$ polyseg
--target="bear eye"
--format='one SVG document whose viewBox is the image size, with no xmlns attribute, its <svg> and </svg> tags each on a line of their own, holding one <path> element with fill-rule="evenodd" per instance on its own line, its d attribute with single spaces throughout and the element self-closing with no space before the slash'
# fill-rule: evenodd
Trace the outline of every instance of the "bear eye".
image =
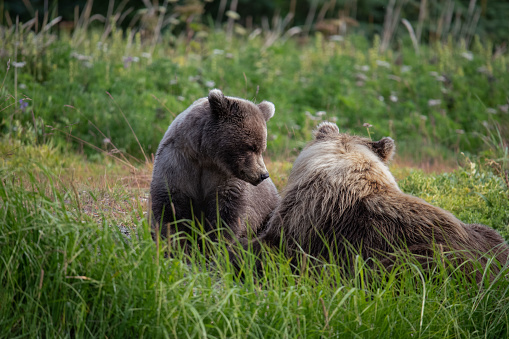
<svg viewBox="0 0 509 339">
<path fill-rule="evenodd" d="M 247 149 L 249 150 L 247 151 L 254 152 L 256 153 L 257 151 L 257 147 L 253 145 L 248 145 Z"/>
</svg>

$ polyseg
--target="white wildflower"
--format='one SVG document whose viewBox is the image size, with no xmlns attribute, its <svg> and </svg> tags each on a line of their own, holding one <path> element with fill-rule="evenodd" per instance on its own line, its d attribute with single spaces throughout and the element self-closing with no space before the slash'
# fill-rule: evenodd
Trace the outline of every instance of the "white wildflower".
<svg viewBox="0 0 509 339">
<path fill-rule="evenodd" d="M 461 56 L 470 61 L 472 61 L 474 59 L 473 54 L 472 52 L 468 51 L 461 53 Z"/>
<path fill-rule="evenodd" d="M 401 65 L 401 73 L 406 73 L 411 71 L 412 67 L 407 65 L 403 65 L 402 67 Z"/>
<path fill-rule="evenodd" d="M 370 67 L 367 65 L 356 65 L 353 67 L 357 70 L 365 72 L 369 71 Z"/>
<path fill-rule="evenodd" d="M 381 67 L 390 68 L 391 64 L 390 66 L 390 63 L 387 62 L 382 60 L 376 60 L 376 64 Z"/>
<path fill-rule="evenodd" d="M 330 42 L 331 41 L 340 42 L 344 41 L 344 37 L 340 35 L 333 35 L 329 37 Z"/>
<path fill-rule="evenodd" d="M 16 68 L 21 68 L 25 66 L 26 62 L 13 62 L 12 65 Z"/>
<path fill-rule="evenodd" d="M 368 79 L 368 78 L 365 74 L 361 73 L 356 73 L 355 76 L 356 79 L 360 81 L 367 81 Z"/>
<path fill-rule="evenodd" d="M 441 100 L 439 99 L 432 99 L 428 100 L 428 106 L 430 107 L 437 106 L 441 104 Z"/>
</svg>

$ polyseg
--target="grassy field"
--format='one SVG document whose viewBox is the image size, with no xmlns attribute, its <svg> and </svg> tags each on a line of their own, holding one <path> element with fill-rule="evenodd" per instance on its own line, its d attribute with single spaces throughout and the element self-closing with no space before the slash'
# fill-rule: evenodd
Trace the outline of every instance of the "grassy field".
<svg viewBox="0 0 509 339">
<path fill-rule="evenodd" d="M 2 154 L 10 153 L 2 162 L 0 196 L 0 256 L 1 260 L 0 281 L 0 337 L 175 337 L 239 338 L 252 337 L 475 337 L 501 338 L 509 335 L 509 281 L 505 278 L 486 280 L 480 286 L 461 272 L 438 267 L 432 276 L 425 275 L 411 260 L 385 275 L 370 271 L 359 258 L 355 275 L 345 279 L 336 263 L 325 263 L 317 267 L 309 267 L 299 274 L 293 273 L 286 259 L 270 253 L 266 254 L 265 276 L 257 281 L 249 272 L 243 282 L 237 279 L 228 263 L 225 244 L 211 245 L 212 259 L 206 259 L 196 252 L 187 257 L 168 242 L 153 243 L 145 216 L 149 168 L 132 169 L 109 162 L 89 163 L 81 157 L 44 146 L 15 146 L 3 142 Z M 495 228 L 508 238 L 509 203 L 507 186 L 500 177 L 471 165 L 451 173 L 433 174 L 397 167 L 393 168 L 402 189 L 452 211 L 466 222 L 483 222 Z M 287 171 L 274 163 L 269 163 L 270 171 Z M 253 262 L 249 254 L 245 254 L 248 273 Z M 170 245 L 174 258 L 164 258 Z"/>
<path fill-rule="evenodd" d="M 508 120 L 509 56 L 494 52 L 489 42 L 474 41 L 470 49 L 457 42 L 420 47 L 418 54 L 408 41 L 401 41 L 398 47 L 379 54 L 378 41 L 370 42 L 356 35 L 337 41 L 321 35 L 305 40 L 270 37 L 270 32 L 229 39 L 224 32 L 211 32 L 205 37 L 189 40 L 164 34 L 158 44 L 144 44 L 139 35 L 114 31 L 104 37 L 103 31 L 89 30 L 56 36 L 47 32 L 36 33 L 19 28 L 2 30 L 0 61 L 0 117 L 0 337 L 166 337 L 183 338 L 310 337 L 414 338 L 441 337 L 503 338 L 509 336 L 509 280 L 503 276 L 480 284 L 444 263 L 430 277 L 409 259 L 389 273 L 372 272 L 360 258 L 353 276 L 345 277 L 335 262 L 312 267 L 305 262 L 299 275 L 293 272 L 285 258 L 265 252 L 265 276 L 259 280 L 249 273 L 254 258 L 245 252 L 246 278 L 239 282 L 229 265 L 225 244 L 209 244 L 212 255 L 208 260 L 195 251 L 188 256 L 176 249 L 174 239 L 153 243 L 146 216 L 153 153 L 171 120 L 181 111 L 216 86 L 229 95 L 258 101 L 269 100 L 276 104 L 276 114 L 269 124 L 267 166 L 279 190 L 284 186 L 294 158 L 311 136 L 311 130 L 322 120 L 336 121 L 341 130 L 373 137 L 391 136 L 396 140 L 399 156 L 392 168 L 402 190 L 452 212 L 465 222 L 487 224 L 509 239 Z M 414 165 L 443 172 L 424 171 Z"/>
</svg>

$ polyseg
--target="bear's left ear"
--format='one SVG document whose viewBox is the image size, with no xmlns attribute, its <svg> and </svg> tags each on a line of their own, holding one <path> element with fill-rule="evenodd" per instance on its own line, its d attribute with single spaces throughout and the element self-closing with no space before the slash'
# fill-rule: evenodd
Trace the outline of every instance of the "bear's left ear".
<svg viewBox="0 0 509 339">
<path fill-rule="evenodd" d="M 226 97 L 224 95 L 219 89 L 214 89 L 209 92 L 208 99 L 212 114 L 218 118 L 223 118 L 229 115 L 233 115 L 238 113 L 239 109 L 238 104 L 234 101 L 230 100 Z"/>
<path fill-rule="evenodd" d="M 393 139 L 389 137 L 385 137 L 380 140 L 375 142 L 371 142 L 369 146 L 370 146 L 373 152 L 377 154 L 384 163 L 391 161 L 395 153 L 395 143 Z"/>
<path fill-rule="evenodd" d="M 316 140 L 324 139 L 326 137 L 330 135 L 335 135 L 339 134 L 339 129 L 337 125 L 331 122 L 321 122 L 313 132 L 314 136 Z"/>
<path fill-rule="evenodd" d="M 275 108 L 274 104 L 268 101 L 262 101 L 261 103 L 257 105 L 263 114 L 265 121 L 267 121 L 271 118 L 272 118 L 275 112 Z"/>
</svg>

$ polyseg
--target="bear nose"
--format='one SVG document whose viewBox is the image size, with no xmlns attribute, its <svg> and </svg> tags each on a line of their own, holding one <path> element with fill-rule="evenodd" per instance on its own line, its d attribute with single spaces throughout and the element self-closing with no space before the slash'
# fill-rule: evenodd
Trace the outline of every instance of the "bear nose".
<svg viewBox="0 0 509 339">
<path fill-rule="evenodd" d="M 261 182 L 262 181 L 266 179 L 269 178 L 269 173 L 267 172 L 260 175 Z"/>
</svg>

